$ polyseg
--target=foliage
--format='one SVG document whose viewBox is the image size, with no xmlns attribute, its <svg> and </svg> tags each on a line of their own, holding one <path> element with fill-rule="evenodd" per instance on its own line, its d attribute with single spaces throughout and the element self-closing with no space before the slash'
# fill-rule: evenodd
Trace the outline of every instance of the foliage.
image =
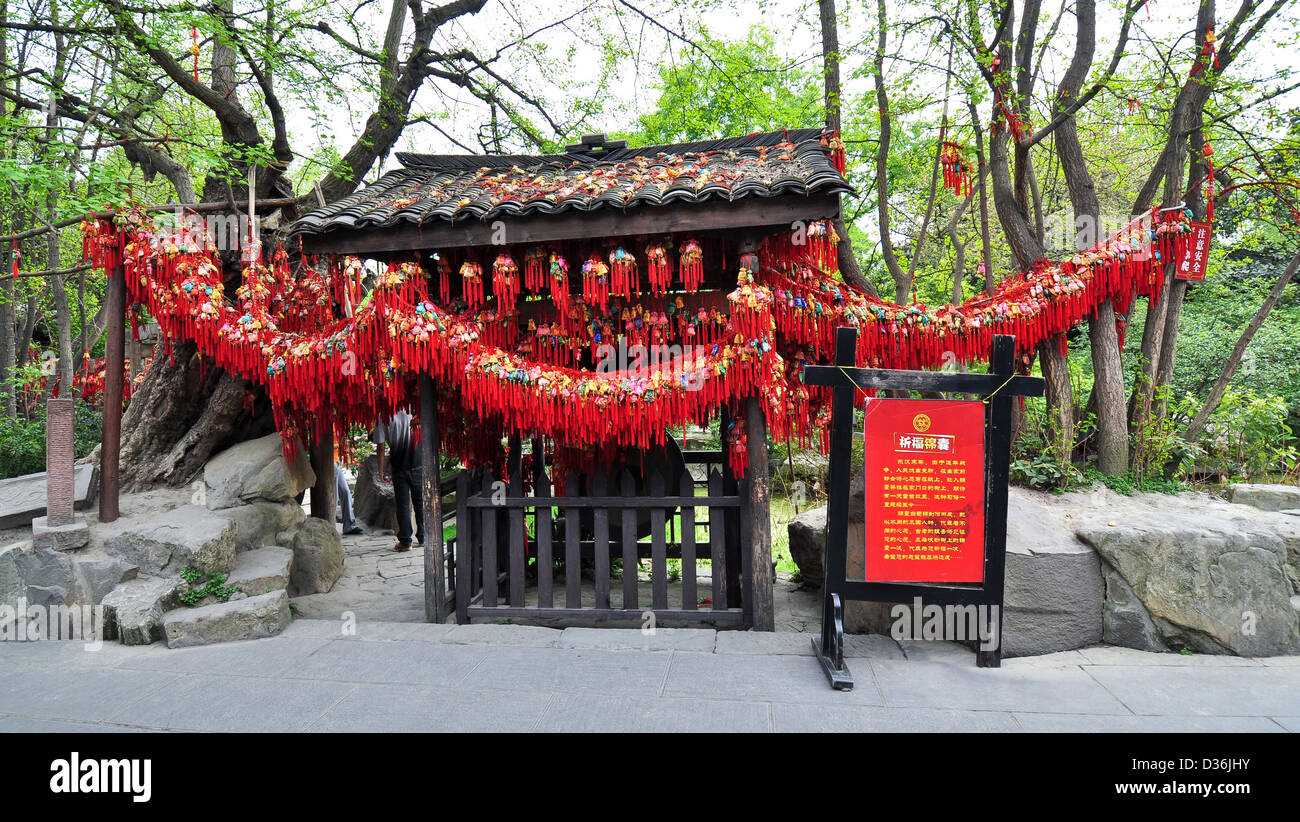
<svg viewBox="0 0 1300 822">
<path fill-rule="evenodd" d="M 1199 445 L 1204 449 L 1206 466 L 1210 471 L 1235 480 L 1265 479 L 1275 474 L 1286 474 L 1296 471 L 1300 456 L 1291 426 L 1287 424 L 1288 408 L 1283 398 L 1275 395 L 1255 395 L 1229 387 L 1217 409 L 1210 415 Z M 1199 402 L 1189 396 L 1185 400 L 1188 410 L 1199 409 Z"/>
<path fill-rule="evenodd" d="M 193 607 L 211 596 L 220 602 L 227 602 L 239 590 L 234 586 L 226 585 L 227 576 L 223 573 L 216 573 L 205 579 L 203 574 L 197 569 L 191 567 L 183 570 L 180 575 L 189 586 L 180 598 L 185 605 Z"/>
<path fill-rule="evenodd" d="M 36 412 L 31 418 L 21 415 L 9 417 L 0 413 L 0 479 L 45 471 L 46 464 L 46 422 L 44 406 L 38 403 Z M 102 412 L 78 400 L 75 405 L 74 416 L 74 455 L 79 459 L 89 454 L 101 440 Z"/>
</svg>

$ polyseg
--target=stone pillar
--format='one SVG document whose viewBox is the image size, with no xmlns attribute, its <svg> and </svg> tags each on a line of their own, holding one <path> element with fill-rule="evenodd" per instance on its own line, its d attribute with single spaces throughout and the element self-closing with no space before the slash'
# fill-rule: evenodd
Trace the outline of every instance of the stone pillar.
<svg viewBox="0 0 1300 822">
<path fill-rule="evenodd" d="M 47 456 L 46 484 L 47 488 L 47 515 L 33 520 L 33 542 L 36 547 L 45 547 L 64 551 L 79 548 L 88 543 L 88 528 L 86 522 L 74 513 L 75 491 L 74 454 L 74 400 L 67 398 L 50 398 L 46 402 L 47 424 L 46 438 Z"/>
</svg>

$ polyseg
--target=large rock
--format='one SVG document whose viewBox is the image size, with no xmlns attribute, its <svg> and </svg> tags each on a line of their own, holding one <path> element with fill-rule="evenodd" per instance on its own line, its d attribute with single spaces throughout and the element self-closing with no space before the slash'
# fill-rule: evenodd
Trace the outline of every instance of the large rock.
<svg viewBox="0 0 1300 822">
<path fill-rule="evenodd" d="M 289 463 L 283 458 L 282 442 L 278 433 L 235 445 L 209 460 L 205 466 L 203 479 L 206 504 L 209 509 L 216 510 L 228 508 L 259 499 L 280 502 L 294 500 L 316 481 L 305 450 L 300 447 L 293 463 Z"/>
<path fill-rule="evenodd" d="M 1233 484 L 1228 486 L 1227 493 L 1228 499 L 1231 503 L 1248 505 L 1266 511 L 1274 512 L 1300 508 L 1300 486 L 1279 484 Z"/>
<path fill-rule="evenodd" d="M 823 506 L 800 514 L 788 522 L 787 527 L 791 557 L 800 570 L 804 584 L 819 588 L 823 585 L 825 577 L 825 546 L 827 523 L 827 508 Z"/>
<path fill-rule="evenodd" d="M 41 472 L 0 480 L 0 530 L 28 526 L 35 517 L 44 516 L 47 502 L 46 474 Z M 97 465 L 85 462 L 74 465 L 74 509 L 83 511 L 90 505 L 97 486 Z"/>
<path fill-rule="evenodd" d="M 264 594 L 195 608 L 186 608 L 170 611 L 164 616 L 163 625 L 168 647 L 173 648 L 268 637 L 280 633 L 291 621 L 288 596 L 283 589 Z"/>
<path fill-rule="evenodd" d="M 141 573 L 149 575 L 177 575 L 186 568 L 194 567 L 206 575 L 229 572 L 234 565 L 237 524 L 230 519 L 193 505 L 184 505 L 171 510 L 121 518 L 112 523 L 98 525 L 95 530 L 106 552 L 138 567 Z"/>
<path fill-rule="evenodd" d="M 1104 592 L 1100 561 L 1095 551 L 1079 539 L 1044 504 L 1050 497 L 1016 488 L 1009 493 L 1003 624 L 1003 654 L 1009 657 L 1044 654 L 1079 648 L 1098 642 L 1102 637 L 1102 607 Z"/>
<path fill-rule="evenodd" d="M 74 560 L 74 567 L 87 605 L 98 605 L 120 583 L 137 577 L 138 567 L 134 565 L 117 558 L 79 558 Z"/>
<path fill-rule="evenodd" d="M 0 604 L 16 607 L 20 604 L 43 606 L 81 604 L 81 591 L 73 571 L 73 563 L 69 555 L 48 548 L 34 546 L 29 540 L 0 548 Z"/>
<path fill-rule="evenodd" d="M 1150 495 L 1139 495 L 1132 499 L 1119 498 L 1096 517 L 1085 520 L 1078 529 L 1079 536 L 1096 548 L 1118 580 L 1108 578 L 1109 598 L 1103 611 L 1104 632 L 1110 640 L 1152 649 L 1152 626 L 1164 647 L 1173 651 L 1186 647 L 1202 653 L 1228 653 L 1246 656 L 1271 656 L 1300 652 L 1300 628 L 1290 600 L 1292 586 L 1284 569 L 1288 557 L 1283 539 L 1247 517 L 1232 517 L 1206 503 L 1167 497 L 1144 499 Z M 1150 625 L 1143 619 L 1139 607 L 1146 612 Z"/>
<path fill-rule="evenodd" d="M 385 482 L 378 479 L 377 457 L 372 454 L 359 465 L 353 496 L 353 510 L 356 518 L 371 527 L 396 531 L 395 500 L 392 482 Z"/>
<path fill-rule="evenodd" d="M 277 546 L 269 546 L 242 553 L 238 556 L 235 567 L 228 577 L 227 584 L 235 587 L 248 596 L 257 596 L 276 590 L 285 590 L 290 584 L 294 553 L 291 549 Z"/>
<path fill-rule="evenodd" d="M 241 553 L 274 544 L 277 535 L 298 525 L 306 516 L 301 505 L 295 501 L 275 502 L 260 500 L 248 504 L 222 509 L 216 513 L 236 523 L 236 551 Z"/>
<path fill-rule="evenodd" d="M 291 547 L 293 554 L 290 593 L 295 596 L 327 592 L 331 589 L 342 573 L 344 554 L 340 535 L 332 523 L 313 517 L 308 517 L 294 529 L 281 535 L 276 541 Z"/>
<path fill-rule="evenodd" d="M 178 605 L 180 595 L 187 586 L 179 578 L 141 577 L 119 584 L 103 601 L 104 639 L 117 639 L 127 645 L 146 645 L 164 639 L 163 621 L 164 613 Z"/>
</svg>

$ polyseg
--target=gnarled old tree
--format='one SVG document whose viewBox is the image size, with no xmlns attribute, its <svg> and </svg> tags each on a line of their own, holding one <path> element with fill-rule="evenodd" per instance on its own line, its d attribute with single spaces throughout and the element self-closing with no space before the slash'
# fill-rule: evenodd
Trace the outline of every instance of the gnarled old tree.
<svg viewBox="0 0 1300 822">
<path fill-rule="evenodd" d="M 274 244 L 276 230 L 319 202 L 346 197 L 391 149 L 411 122 L 433 120 L 412 114 L 418 92 L 431 85 L 446 97 L 467 95 L 491 110 L 497 150 L 503 134 L 539 149 L 567 127 L 554 121 L 541 99 L 514 82 L 502 56 L 539 32 L 523 32 L 494 53 L 480 54 L 459 43 L 453 23 L 481 11 L 487 0 L 457 0 L 433 6 L 424 0 L 389 0 L 383 26 L 371 28 L 357 21 L 370 4 L 362 2 L 348 9 L 319 0 L 296 4 L 238 4 L 225 0 L 202 6 L 153 7 L 108 0 L 102 4 L 79 6 L 76 15 L 59 21 L 45 11 L 22 23 L 0 22 L 0 26 L 62 38 L 100 58 L 71 80 L 59 77 L 54 67 L 34 66 L 20 73 L 28 82 L 22 91 L 2 82 L 0 94 L 14 109 L 41 112 L 56 105 L 60 115 L 106 136 L 149 181 L 160 173 L 171 185 L 177 203 L 227 202 L 234 211 L 250 200 L 292 203 L 262 214 L 263 243 Z M 230 444 L 274 430 L 268 404 L 260 389 L 205 362 L 190 343 L 179 343 L 157 359 L 133 397 L 123 421 L 122 480 L 126 488 L 188 481 L 214 453 Z M 361 131 L 337 160 L 313 162 L 308 148 L 295 148 L 291 134 L 288 95 L 330 81 L 333 72 L 345 70 L 370 82 L 375 92 Z M 306 194 L 294 201 L 294 188 L 287 176 L 292 162 L 308 158 L 308 176 L 298 184 Z M 233 293 L 240 276 L 239 251 L 225 251 L 228 293 Z M 220 141 L 214 149 L 186 120 L 213 121 Z M 191 26 L 206 57 L 203 73 L 183 49 L 190 47 Z M 193 151 L 206 151 L 204 163 L 193 163 Z M 205 169 L 201 182 L 191 178 L 195 167 Z M 545 127 L 534 126 L 527 115 L 536 115 Z"/>
</svg>

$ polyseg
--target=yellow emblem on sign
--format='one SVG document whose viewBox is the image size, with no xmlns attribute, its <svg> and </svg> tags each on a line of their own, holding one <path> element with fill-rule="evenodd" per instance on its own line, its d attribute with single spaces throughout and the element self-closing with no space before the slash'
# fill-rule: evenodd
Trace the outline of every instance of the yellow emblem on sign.
<svg viewBox="0 0 1300 822">
<path fill-rule="evenodd" d="M 927 414 L 922 413 L 916 415 L 913 419 L 914 430 L 923 433 L 929 430 L 932 424 L 931 419 Z"/>
</svg>

